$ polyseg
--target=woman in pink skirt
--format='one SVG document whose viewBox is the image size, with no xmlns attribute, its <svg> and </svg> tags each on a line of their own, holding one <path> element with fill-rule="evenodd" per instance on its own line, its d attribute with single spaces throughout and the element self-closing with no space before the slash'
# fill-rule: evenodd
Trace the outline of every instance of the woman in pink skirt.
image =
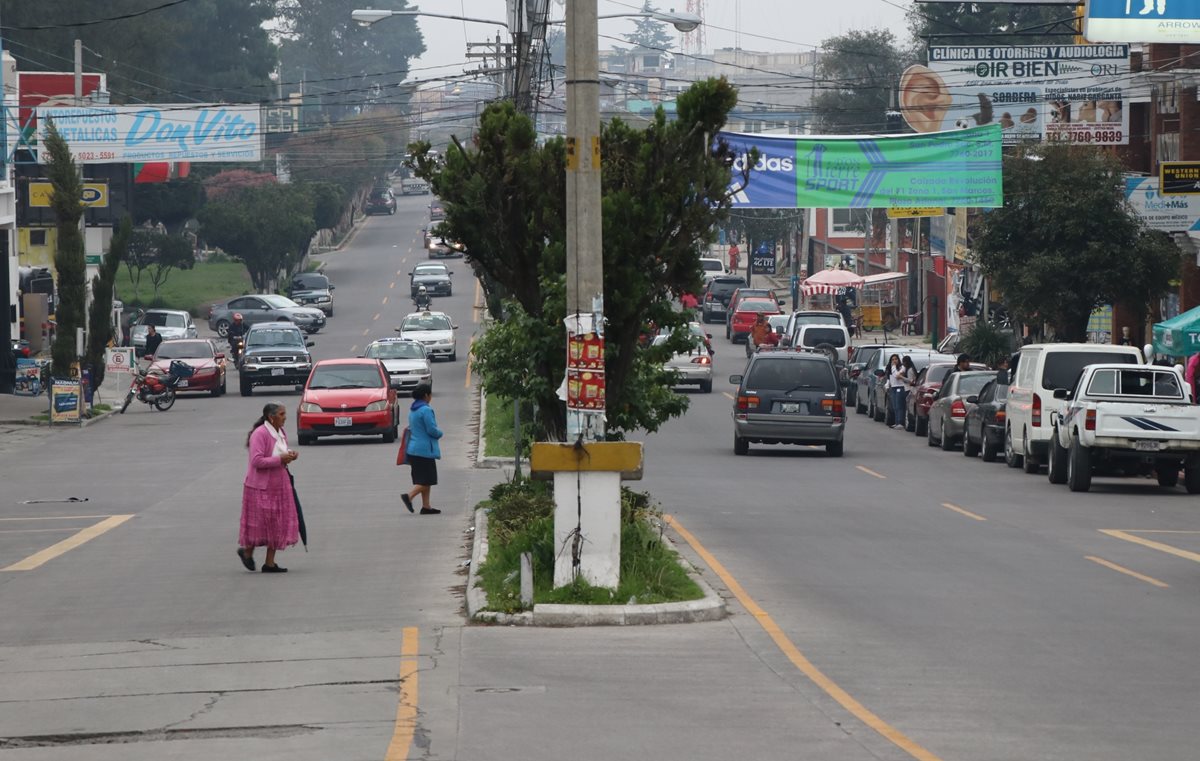
<svg viewBox="0 0 1200 761">
<path fill-rule="evenodd" d="M 268 403 L 248 435 L 249 463 L 244 482 L 238 554 L 244 566 L 251 571 L 255 571 L 254 548 L 263 546 L 267 547 L 262 573 L 282 573 L 288 570 L 275 564 L 276 551 L 296 544 L 299 539 L 299 522 L 293 489 L 286 466 L 298 458 L 298 453 L 288 448 L 284 426 L 286 419 L 286 409 L 278 403 Z"/>
</svg>

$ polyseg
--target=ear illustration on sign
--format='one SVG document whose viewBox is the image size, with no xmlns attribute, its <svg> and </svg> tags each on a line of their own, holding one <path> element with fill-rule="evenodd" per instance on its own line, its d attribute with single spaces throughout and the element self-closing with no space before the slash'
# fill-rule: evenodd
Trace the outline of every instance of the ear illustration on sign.
<svg viewBox="0 0 1200 761">
<path fill-rule="evenodd" d="M 899 91 L 900 109 L 906 122 L 916 131 L 924 133 L 940 131 L 952 101 L 950 93 L 941 75 L 925 66 L 917 64 L 909 67 L 901 76 Z"/>
</svg>

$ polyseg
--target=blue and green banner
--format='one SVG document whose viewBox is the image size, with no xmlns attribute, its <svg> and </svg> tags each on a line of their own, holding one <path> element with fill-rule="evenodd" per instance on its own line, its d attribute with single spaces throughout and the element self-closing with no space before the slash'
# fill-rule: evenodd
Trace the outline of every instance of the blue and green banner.
<svg viewBox="0 0 1200 761">
<path fill-rule="evenodd" d="M 796 137 L 724 132 L 718 135 L 732 147 L 735 157 L 730 187 L 734 208 L 848 208 L 963 207 L 992 208 L 1003 206 L 1000 128 L 999 124 L 952 131 L 891 136 Z M 749 182 L 742 187 L 742 171 L 750 162 L 751 149 L 758 149 L 758 159 L 750 168 Z"/>
</svg>

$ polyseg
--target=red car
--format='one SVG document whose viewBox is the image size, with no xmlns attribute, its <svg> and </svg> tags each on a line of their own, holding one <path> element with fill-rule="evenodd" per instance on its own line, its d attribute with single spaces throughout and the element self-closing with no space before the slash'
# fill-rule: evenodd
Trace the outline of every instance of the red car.
<svg viewBox="0 0 1200 761">
<path fill-rule="evenodd" d="M 392 388 L 385 368 L 380 360 L 371 358 L 348 358 L 320 361 L 314 366 L 305 385 L 297 416 L 298 441 L 301 445 L 312 444 L 321 436 L 340 435 L 381 435 L 386 444 L 398 439 L 399 413 L 396 391 Z"/>
<path fill-rule="evenodd" d="M 934 402 L 945 379 L 951 370 L 956 366 L 952 363 L 935 363 L 928 366 L 918 374 L 914 390 L 909 393 L 906 402 L 907 413 L 906 418 L 906 430 L 922 437 L 927 435 L 930 408 Z M 971 370 L 988 370 L 987 365 L 973 362 L 969 364 Z"/>
<path fill-rule="evenodd" d="M 759 314 L 764 314 L 768 317 L 782 314 L 781 308 L 774 299 L 752 298 L 747 298 L 740 301 L 731 318 L 730 325 L 730 337 L 733 342 L 746 341 Z"/>
<path fill-rule="evenodd" d="M 206 392 L 213 396 L 220 396 L 226 392 L 226 378 L 225 355 L 215 350 L 212 342 L 207 339 L 176 339 L 162 342 L 150 367 L 151 372 L 166 375 L 172 360 L 179 360 L 195 369 L 195 373 L 189 378 L 183 378 L 178 381 L 175 392 Z"/>
</svg>

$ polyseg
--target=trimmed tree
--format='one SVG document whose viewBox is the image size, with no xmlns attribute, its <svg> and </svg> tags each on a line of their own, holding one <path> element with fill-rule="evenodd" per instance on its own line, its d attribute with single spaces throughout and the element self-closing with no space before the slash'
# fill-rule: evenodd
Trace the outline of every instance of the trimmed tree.
<svg viewBox="0 0 1200 761">
<path fill-rule="evenodd" d="M 84 239 L 79 224 L 85 210 L 82 203 L 82 181 L 68 146 L 51 119 L 47 119 L 47 132 L 43 147 L 47 160 L 46 172 L 53 188 L 51 204 L 56 219 L 57 245 L 54 261 L 57 276 L 58 302 L 56 311 L 57 331 L 52 348 L 52 371 L 55 376 L 66 377 L 83 347 L 76 347 L 76 329 L 85 325 L 85 307 L 86 301 Z"/>
<path fill-rule="evenodd" d="M 256 289 L 261 292 L 270 291 L 282 270 L 293 268 L 302 257 L 316 230 L 313 214 L 313 198 L 304 187 L 296 185 L 267 184 L 242 190 L 208 202 L 198 215 L 204 239 L 243 262 Z"/>
<path fill-rule="evenodd" d="M 1179 248 L 1164 234 L 1147 229 L 1125 203 L 1123 191 L 1124 168 L 1116 157 L 1085 146 L 1048 144 L 1014 152 L 1004 158 L 1005 206 L 985 213 L 977 249 L 981 266 L 1001 293 L 1008 308 L 1026 324 L 1050 324 L 1059 340 L 1084 341 L 1090 315 L 1098 306 L 1120 303 L 1143 311 L 1168 289 L 1170 281 L 1179 275 L 1182 258 Z"/>
</svg>

